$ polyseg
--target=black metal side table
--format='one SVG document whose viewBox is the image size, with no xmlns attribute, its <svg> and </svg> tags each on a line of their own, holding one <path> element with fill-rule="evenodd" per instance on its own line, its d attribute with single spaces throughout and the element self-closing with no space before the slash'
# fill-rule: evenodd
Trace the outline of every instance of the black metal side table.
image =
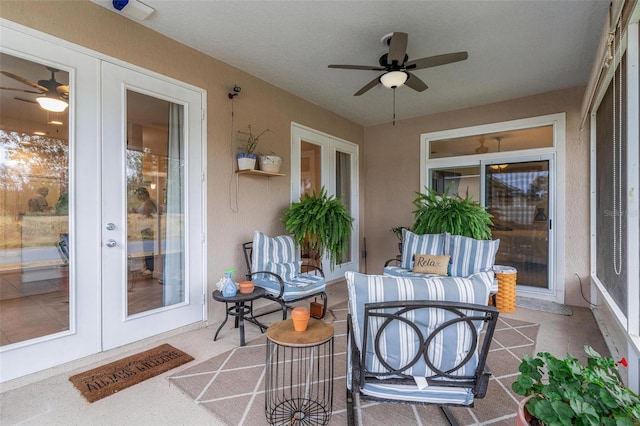
<svg viewBox="0 0 640 426">
<path fill-rule="evenodd" d="M 252 292 L 247 294 L 243 294 L 239 292 L 234 296 L 230 297 L 224 297 L 219 290 L 215 290 L 212 294 L 214 300 L 225 303 L 225 319 L 217 330 L 214 337 L 214 342 L 222 328 L 226 323 L 230 315 L 235 317 L 235 328 L 239 328 L 240 336 L 240 346 L 245 346 L 245 338 L 244 321 L 246 320 L 260 327 L 262 333 L 267 327 L 259 322 L 253 315 L 253 301 L 265 296 L 266 292 L 264 288 L 256 286 Z M 249 301 L 248 305 L 244 304 Z"/>
<path fill-rule="evenodd" d="M 300 332 L 294 331 L 292 319 L 285 320 L 274 324 L 267 329 L 265 388 L 265 413 L 268 423 L 276 425 L 326 425 L 331 417 L 333 400 L 334 334 L 334 327 L 319 320 L 311 318 L 306 331 Z"/>
</svg>

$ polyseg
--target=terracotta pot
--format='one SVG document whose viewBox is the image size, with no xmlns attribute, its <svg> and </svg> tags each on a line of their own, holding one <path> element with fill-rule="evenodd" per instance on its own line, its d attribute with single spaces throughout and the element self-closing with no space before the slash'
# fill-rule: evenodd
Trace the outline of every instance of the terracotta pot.
<svg viewBox="0 0 640 426">
<path fill-rule="evenodd" d="M 239 292 L 242 294 L 248 294 L 253 292 L 255 286 L 253 282 L 251 281 L 243 281 L 238 284 L 239 288 Z"/>
<path fill-rule="evenodd" d="M 309 310 L 305 307 L 297 307 L 292 310 L 291 314 L 291 318 L 293 322 L 294 330 L 297 331 L 304 331 L 307 329 L 310 316 Z"/>
<path fill-rule="evenodd" d="M 533 396 L 532 394 L 524 399 L 519 403 L 516 420 L 516 426 L 530 426 L 529 421 L 533 418 L 529 412 L 527 411 L 525 406 L 528 402 Z"/>
</svg>

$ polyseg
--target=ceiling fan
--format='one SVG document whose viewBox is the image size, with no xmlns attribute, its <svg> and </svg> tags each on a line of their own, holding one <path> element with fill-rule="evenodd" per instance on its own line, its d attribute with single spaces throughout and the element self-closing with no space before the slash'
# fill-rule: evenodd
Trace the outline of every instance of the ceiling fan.
<svg viewBox="0 0 640 426">
<path fill-rule="evenodd" d="M 352 65 L 329 65 L 328 68 L 380 71 L 385 72 L 371 81 L 354 94 L 354 96 L 359 96 L 365 93 L 380 83 L 389 88 L 396 88 L 405 84 L 414 90 L 421 92 L 429 88 L 423 81 L 410 72 L 423 69 L 448 64 L 468 59 L 468 52 L 458 52 L 427 57 L 409 61 L 409 58 L 406 52 L 407 48 L 408 38 L 408 34 L 400 31 L 385 35 L 380 41 L 389 46 L 388 53 L 382 55 L 379 59 L 380 66 Z"/>
<path fill-rule="evenodd" d="M 36 83 L 30 80 L 6 71 L 0 71 L 0 73 L 6 76 L 38 90 L 38 91 L 6 87 L 0 87 L 3 90 L 15 91 L 43 95 L 36 98 L 41 107 L 49 111 L 60 112 L 65 110 L 68 106 L 69 90 L 69 86 L 58 82 L 55 78 L 55 73 L 60 70 L 47 66 L 46 68 L 51 72 L 51 78 L 48 80 L 40 80 Z"/>
</svg>

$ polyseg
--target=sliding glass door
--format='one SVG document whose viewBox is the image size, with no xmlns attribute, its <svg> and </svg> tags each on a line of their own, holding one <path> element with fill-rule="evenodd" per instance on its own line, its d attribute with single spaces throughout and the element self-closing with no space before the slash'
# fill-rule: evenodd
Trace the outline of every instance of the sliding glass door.
<svg viewBox="0 0 640 426">
<path fill-rule="evenodd" d="M 420 187 L 428 186 L 442 193 L 446 191 L 464 197 L 471 197 L 485 207 L 493 216 L 492 238 L 501 240 L 495 261 L 496 265 L 514 266 L 518 272 L 517 284 L 518 294 L 564 303 L 564 254 L 562 238 L 564 234 L 564 182 L 555 178 L 564 173 L 556 164 L 564 165 L 564 150 L 565 118 L 563 113 L 425 134 L 421 138 L 422 177 Z"/>
</svg>

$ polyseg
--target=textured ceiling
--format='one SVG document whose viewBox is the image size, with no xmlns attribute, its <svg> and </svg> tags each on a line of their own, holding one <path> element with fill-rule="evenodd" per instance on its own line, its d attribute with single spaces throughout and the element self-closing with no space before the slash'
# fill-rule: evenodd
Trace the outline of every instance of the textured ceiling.
<svg viewBox="0 0 640 426">
<path fill-rule="evenodd" d="M 190 1 L 143 0 L 156 11 L 141 24 L 194 48 L 363 125 L 391 122 L 393 110 L 393 91 L 379 85 L 358 98 L 352 95 L 381 72 L 328 69 L 329 64 L 378 65 L 378 58 L 388 50 L 381 42 L 383 35 L 396 31 L 409 33 L 408 54 L 411 59 L 467 50 L 470 58 L 462 62 L 416 71 L 416 75 L 427 83 L 429 89 L 419 94 L 405 86 L 396 90 L 396 117 L 400 119 L 468 107 L 586 84 L 601 30 L 606 20 L 609 0 L 536 0 L 361 1 Z M 93 0 L 112 10 L 111 1 Z"/>
</svg>

